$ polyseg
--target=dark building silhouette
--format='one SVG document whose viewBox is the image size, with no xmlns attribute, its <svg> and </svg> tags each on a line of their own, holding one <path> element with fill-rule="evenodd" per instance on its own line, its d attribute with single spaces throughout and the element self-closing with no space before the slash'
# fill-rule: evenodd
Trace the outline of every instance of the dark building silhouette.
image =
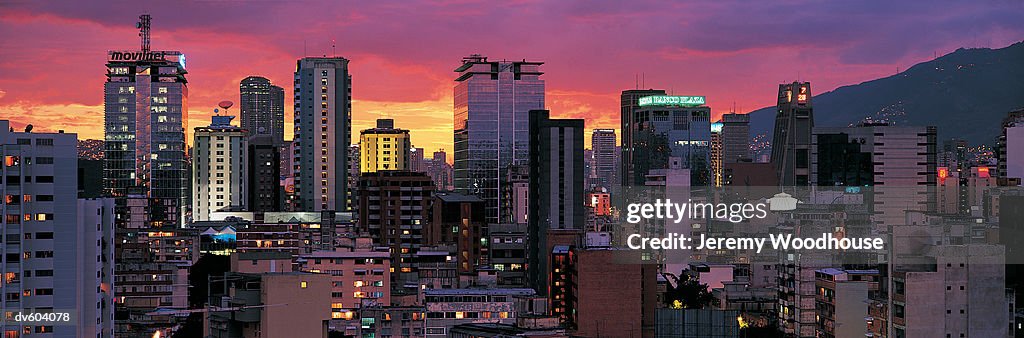
<svg viewBox="0 0 1024 338">
<path fill-rule="evenodd" d="M 805 186 L 810 184 L 810 150 L 812 141 L 811 136 L 814 125 L 814 120 L 809 82 L 794 82 L 790 84 L 780 84 L 779 93 L 772 145 L 771 163 L 773 163 L 776 175 L 783 186 Z"/>
</svg>

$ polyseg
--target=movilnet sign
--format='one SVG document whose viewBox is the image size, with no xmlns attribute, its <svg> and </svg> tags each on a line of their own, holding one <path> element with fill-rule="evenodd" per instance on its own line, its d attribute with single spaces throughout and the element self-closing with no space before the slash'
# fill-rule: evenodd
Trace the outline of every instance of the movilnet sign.
<svg viewBox="0 0 1024 338">
<path fill-rule="evenodd" d="M 638 103 L 639 106 L 699 106 L 705 104 L 706 100 L 705 96 L 669 96 L 660 95 L 656 96 L 647 96 L 639 98 Z"/>
<path fill-rule="evenodd" d="M 109 61 L 163 61 L 168 53 L 164 51 L 151 51 L 147 52 L 137 51 L 111 51 L 109 54 Z"/>
</svg>

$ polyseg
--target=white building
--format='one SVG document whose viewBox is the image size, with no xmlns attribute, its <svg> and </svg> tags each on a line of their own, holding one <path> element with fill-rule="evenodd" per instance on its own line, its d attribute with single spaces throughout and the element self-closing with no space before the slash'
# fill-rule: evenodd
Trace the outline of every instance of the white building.
<svg viewBox="0 0 1024 338">
<path fill-rule="evenodd" d="M 0 324 L 4 337 L 112 337 L 113 308 L 111 291 L 113 271 L 113 199 L 77 200 L 77 134 L 11 132 L 8 120 L 0 120 L 0 154 L 3 160 L 0 170 L 3 216 L 0 220 L 4 235 L 3 279 L 0 290 L 4 295 L 2 310 L 8 315 L 48 312 L 69 314 L 68 324 L 6 321 Z"/>
<path fill-rule="evenodd" d="M 211 212 L 223 210 L 246 210 L 248 206 L 248 176 L 246 166 L 248 153 L 246 131 L 229 123 L 235 116 L 213 116 L 210 126 L 195 128 L 192 156 L 192 174 L 194 178 L 192 209 L 193 221 L 208 221 Z"/>
</svg>

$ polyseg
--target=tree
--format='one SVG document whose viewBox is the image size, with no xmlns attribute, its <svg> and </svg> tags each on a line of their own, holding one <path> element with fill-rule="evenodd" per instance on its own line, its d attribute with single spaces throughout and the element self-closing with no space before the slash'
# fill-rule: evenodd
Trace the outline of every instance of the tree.
<svg viewBox="0 0 1024 338">
<path fill-rule="evenodd" d="M 710 305 L 718 305 L 718 301 L 710 292 L 707 284 L 700 283 L 699 279 L 688 274 L 689 270 L 685 268 L 678 277 L 670 274 L 665 274 L 665 277 L 671 281 L 668 286 L 665 299 L 666 305 L 673 308 L 686 309 L 700 309 Z"/>
</svg>

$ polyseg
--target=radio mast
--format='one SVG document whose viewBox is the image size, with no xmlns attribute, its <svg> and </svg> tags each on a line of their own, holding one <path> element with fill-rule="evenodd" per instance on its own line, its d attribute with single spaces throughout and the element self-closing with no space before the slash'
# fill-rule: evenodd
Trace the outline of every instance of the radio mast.
<svg viewBox="0 0 1024 338">
<path fill-rule="evenodd" d="M 151 16 L 148 14 L 144 14 L 139 16 L 140 21 L 136 25 L 140 31 L 139 35 L 141 38 L 141 48 L 143 53 L 148 53 L 150 50 L 150 34 Z"/>
</svg>

